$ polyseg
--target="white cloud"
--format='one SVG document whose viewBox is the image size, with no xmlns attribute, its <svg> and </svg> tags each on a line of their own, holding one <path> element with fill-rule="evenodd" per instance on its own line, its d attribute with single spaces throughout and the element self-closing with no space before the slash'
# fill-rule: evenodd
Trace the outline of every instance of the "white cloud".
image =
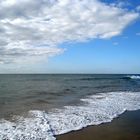
<svg viewBox="0 0 140 140">
<path fill-rule="evenodd" d="M 116 6 L 110 5 L 105 4 L 97 0 L 1 0 L 0 3 L 0 64 L 6 63 L 19 62 L 30 59 L 32 61 L 27 61 L 30 62 L 42 58 L 58 54 L 63 52 L 63 49 L 59 48 L 59 44 L 66 42 L 77 41 L 84 41 L 89 39 L 100 38 L 110 38 L 117 35 L 121 34 L 124 28 L 137 18 L 139 15 L 133 12 L 128 12 L 125 8 L 125 10 Z"/>
</svg>

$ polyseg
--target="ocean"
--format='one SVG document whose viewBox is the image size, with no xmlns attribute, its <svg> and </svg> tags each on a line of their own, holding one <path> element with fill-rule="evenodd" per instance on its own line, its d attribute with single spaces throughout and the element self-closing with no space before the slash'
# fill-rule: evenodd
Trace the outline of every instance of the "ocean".
<svg viewBox="0 0 140 140">
<path fill-rule="evenodd" d="M 66 133 L 71 131 L 78 130 L 91 125 L 98 125 L 102 123 L 110 122 L 124 112 L 127 111 L 140 110 L 140 75 L 119 75 L 87 74 L 8 74 L 1 74 L 0 77 L 0 140 L 56 140 L 55 136 Z"/>
</svg>

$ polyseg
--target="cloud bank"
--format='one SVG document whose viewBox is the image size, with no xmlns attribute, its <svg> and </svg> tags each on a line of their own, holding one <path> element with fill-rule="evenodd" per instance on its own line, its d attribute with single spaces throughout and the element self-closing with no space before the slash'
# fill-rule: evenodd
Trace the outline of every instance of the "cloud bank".
<svg viewBox="0 0 140 140">
<path fill-rule="evenodd" d="M 82 41 L 99 38 L 103 39 L 110 38 L 117 35 L 121 34 L 124 28 L 128 26 L 132 22 L 139 16 L 138 13 L 131 12 L 113 5 L 108 5 L 97 0 L 1 0 L 0 3 L 0 64 L 10 63 L 14 63 L 26 61 L 27 63 L 33 61 L 39 60 L 45 57 L 46 58 L 62 53 L 64 50 L 61 48 L 59 48 L 59 45 L 65 42 Z"/>
</svg>

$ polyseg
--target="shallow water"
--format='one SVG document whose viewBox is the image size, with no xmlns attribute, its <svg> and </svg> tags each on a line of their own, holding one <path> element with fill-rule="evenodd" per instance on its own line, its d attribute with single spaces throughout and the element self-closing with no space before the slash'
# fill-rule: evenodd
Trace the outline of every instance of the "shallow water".
<svg viewBox="0 0 140 140">
<path fill-rule="evenodd" d="M 57 136 L 57 140 L 103 140 L 101 139 L 106 140 L 140 140 L 140 110 L 136 111 L 127 111 L 120 116 L 115 119 L 110 123 L 106 123 L 101 125 L 94 126 L 90 126 L 78 131 L 73 131 L 73 132 Z"/>
</svg>

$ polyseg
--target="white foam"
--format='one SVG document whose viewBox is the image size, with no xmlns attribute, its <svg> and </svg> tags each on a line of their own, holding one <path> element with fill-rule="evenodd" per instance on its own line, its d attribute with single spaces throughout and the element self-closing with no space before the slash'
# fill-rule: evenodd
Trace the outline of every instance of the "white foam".
<svg viewBox="0 0 140 140">
<path fill-rule="evenodd" d="M 54 137 L 48 121 L 47 118 L 47 114 L 42 111 L 31 111 L 29 112 L 29 116 L 28 118 L 24 118 L 20 117 L 19 118 L 14 124 L 14 122 L 10 122 L 5 120 L 1 120 L 0 125 L 0 140 L 55 140 L 55 137 Z"/>
<path fill-rule="evenodd" d="M 114 118 L 123 113 L 124 111 L 129 110 L 133 110 L 140 109 L 140 93 L 135 93 L 127 92 L 129 93 L 121 92 L 113 92 L 111 93 L 105 93 L 95 96 L 96 95 L 90 96 L 91 97 L 85 99 L 81 99 L 84 103 L 85 101 L 85 105 L 81 106 L 67 106 L 62 110 L 63 109 L 58 110 L 57 109 L 55 113 L 51 113 L 47 116 L 49 116 L 49 120 L 51 123 L 51 127 L 54 131 L 55 135 L 62 134 L 68 132 L 72 130 L 76 130 L 80 129 L 89 125 L 95 125 L 100 124 L 105 122 L 109 122 Z"/>
<path fill-rule="evenodd" d="M 66 106 L 62 109 L 56 109 L 51 112 L 46 113 L 41 111 L 30 111 L 29 114 L 30 114 L 28 118 L 24 118 L 20 117 L 16 123 L 9 122 L 4 120 L 0 122 L 0 139 L 2 139 L 6 138 L 9 140 L 39 140 L 37 139 L 44 140 L 55 140 L 54 136 L 57 135 L 61 134 L 74 130 L 78 130 L 84 127 L 91 125 L 97 125 L 102 123 L 109 122 L 114 118 L 121 114 L 125 111 L 128 110 L 128 111 L 140 109 L 140 92 L 111 92 L 109 93 L 103 93 L 87 97 L 86 99 L 80 99 L 83 103 L 83 105 L 77 106 Z"/>
<path fill-rule="evenodd" d="M 140 76 L 134 75 L 130 76 L 127 77 L 130 77 L 132 79 L 140 79 Z"/>
</svg>

